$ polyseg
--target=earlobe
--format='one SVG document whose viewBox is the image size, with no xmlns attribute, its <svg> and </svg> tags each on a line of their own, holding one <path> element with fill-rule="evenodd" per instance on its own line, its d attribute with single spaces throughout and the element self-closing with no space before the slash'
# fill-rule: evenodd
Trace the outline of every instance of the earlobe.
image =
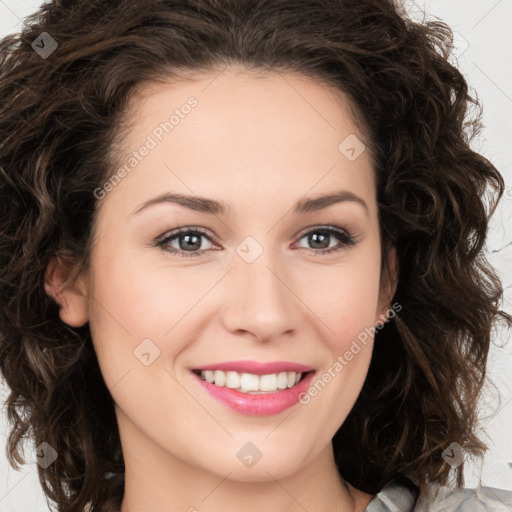
<svg viewBox="0 0 512 512">
<path fill-rule="evenodd" d="M 88 313 L 87 291 L 82 275 L 73 283 L 64 288 L 64 286 L 70 275 L 73 265 L 65 262 L 61 259 L 57 257 L 53 257 L 47 267 L 45 274 L 45 282 L 44 284 L 45 292 L 59 304 L 60 308 L 60 317 L 63 322 L 73 327 L 81 327 L 89 320 Z"/>
</svg>

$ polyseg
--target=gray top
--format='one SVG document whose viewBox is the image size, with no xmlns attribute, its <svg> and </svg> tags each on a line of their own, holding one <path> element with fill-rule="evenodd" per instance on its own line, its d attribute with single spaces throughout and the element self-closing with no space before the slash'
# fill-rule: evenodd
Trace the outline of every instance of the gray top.
<svg viewBox="0 0 512 512">
<path fill-rule="evenodd" d="M 434 484 L 429 484 L 424 493 L 418 496 L 417 488 L 411 483 L 410 487 L 397 480 L 386 485 L 377 493 L 364 510 L 364 512 L 512 512 L 512 491 L 480 486 L 475 489 L 464 488 L 460 489 Z M 119 512 L 119 509 L 110 507 L 108 511 Z M 90 512 L 90 505 L 86 505 L 84 512 Z"/>
<path fill-rule="evenodd" d="M 385 486 L 374 497 L 363 512 L 512 512 L 512 491 L 480 486 L 475 489 L 463 488 L 456 488 L 430 483 L 425 492 L 417 497 L 417 492 L 402 483 L 392 482 Z"/>
</svg>

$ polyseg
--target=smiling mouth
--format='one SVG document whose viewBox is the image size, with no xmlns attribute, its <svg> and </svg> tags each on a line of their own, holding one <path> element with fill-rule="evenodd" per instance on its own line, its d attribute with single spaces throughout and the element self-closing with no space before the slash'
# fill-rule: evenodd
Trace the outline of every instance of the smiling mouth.
<svg viewBox="0 0 512 512">
<path fill-rule="evenodd" d="M 301 373 L 293 371 L 274 373 L 259 375 L 248 373 L 241 373 L 233 371 L 209 370 L 191 370 L 203 380 L 218 387 L 226 387 L 242 393 L 253 394 L 262 394 L 277 393 L 294 387 L 305 378 L 306 375 L 314 372 L 303 372 Z"/>
</svg>

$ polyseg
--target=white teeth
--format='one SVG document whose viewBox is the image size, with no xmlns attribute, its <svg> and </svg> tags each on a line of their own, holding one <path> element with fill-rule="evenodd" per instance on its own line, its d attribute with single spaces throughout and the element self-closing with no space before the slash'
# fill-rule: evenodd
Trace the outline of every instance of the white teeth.
<svg viewBox="0 0 512 512">
<path fill-rule="evenodd" d="M 297 372 L 283 372 L 276 374 L 257 375 L 248 373 L 239 374 L 238 372 L 230 371 L 225 372 L 218 370 L 213 371 L 212 370 L 201 371 L 201 377 L 209 383 L 213 383 L 218 386 L 223 386 L 243 392 L 248 393 L 257 393 L 274 392 L 293 387 L 300 381 L 302 374 Z"/>
<path fill-rule="evenodd" d="M 208 370 L 203 372 L 204 376 L 206 381 L 210 383 L 214 383 L 215 381 L 215 372 Z"/>
<path fill-rule="evenodd" d="M 260 376 L 259 381 L 259 390 L 264 391 L 273 391 L 277 389 L 277 378 L 276 374 L 269 374 L 271 375 L 266 375 Z"/>
<path fill-rule="evenodd" d="M 240 383 L 241 381 L 240 376 L 238 373 L 231 371 L 226 372 L 225 386 L 234 389 L 236 389 L 240 387 Z"/>
<path fill-rule="evenodd" d="M 226 376 L 225 372 L 219 371 L 215 371 L 214 376 L 214 381 L 215 385 L 220 386 L 224 386 L 226 382 Z M 201 375 L 204 376 L 202 371 Z"/>
<path fill-rule="evenodd" d="M 287 378 L 287 374 L 286 372 L 282 372 L 277 375 L 277 387 L 280 389 L 286 389 L 288 380 Z"/>
<path fill-rule="evenodd" d="M 240 379 L 240 387 L 243 392 L 252 391 L 256 391 L 260 390 L 259 387 L 260 380 L 258 376 L 253 374 L 243 373 Z"/>
</svg>

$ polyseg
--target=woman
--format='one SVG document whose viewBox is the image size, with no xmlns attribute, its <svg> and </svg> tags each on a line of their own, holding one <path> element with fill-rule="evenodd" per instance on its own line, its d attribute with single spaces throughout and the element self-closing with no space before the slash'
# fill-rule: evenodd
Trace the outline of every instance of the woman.
<svg viewBox="0 0 512 512">
<path fill-rule="evenodd" d="M 512 320 L 499 309 L 502 285 L 482 253 L 489 217 L 503 191 L 503 178 L 490 162 L 470 149 L 464 118 L 471 99 L 463 75 L 447 61 L 450 31 L 447 26 L 414 24 L 391 0 L 348 1 L 114 0 L 85 2 L 57 1 L 42 6 L 19 36 L 6 37 L 1 44 L 0 83 L 2 144 L 0 148 L 1 370 L 11 390 L 6 409 L 13 424 L 8 453 L 12 465 L 22 461 L 16 447 L 32 428 L 43 491 L 62 511 L 281 510 L 406 511 L 491 509 L 512 504 L 511 493 L 494 489 L 462 490 L 464 454 L 480 456 L 487 447 L 476 435 L 476 405 L 483 381 L 492 328 L 499 319 Z M 453 475 L 458 488 L 446 487 Z"/>
</svg>

